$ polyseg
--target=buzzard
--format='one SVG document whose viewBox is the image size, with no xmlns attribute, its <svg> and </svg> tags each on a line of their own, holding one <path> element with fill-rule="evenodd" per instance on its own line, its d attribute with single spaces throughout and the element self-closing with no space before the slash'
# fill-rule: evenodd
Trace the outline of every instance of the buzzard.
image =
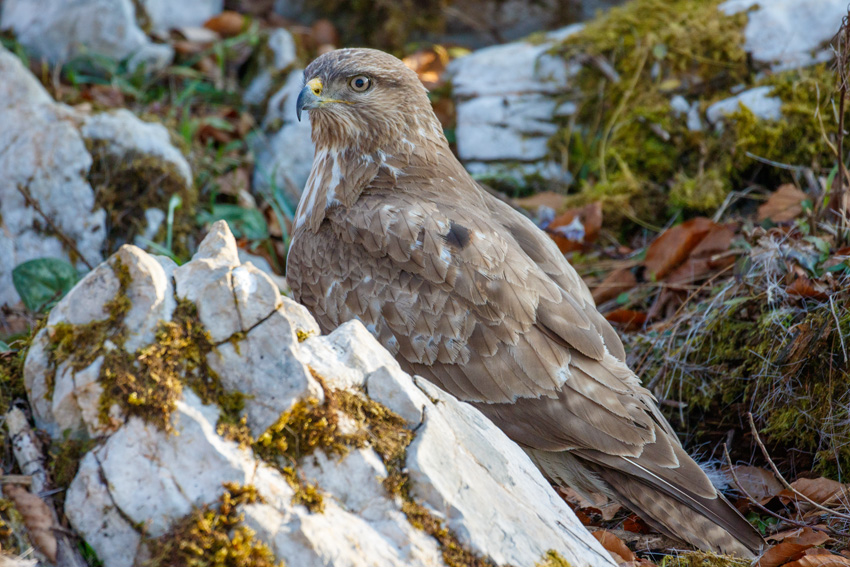
<svg viewBox="0 0 850 567">
<path fill-rule="evenodd" d="M 719 494 L 699 466 L 687 455 L 650 393 L 625 363 L 624 347 L 614 330 L 596 309 L 589 290 L 552 241 L 528 219 L 482 190 L 453 155 L 418 76 L 395 57 L 372 49 L 343 49 L 323 54 L 305 69 L 305 86 L 297 99 L 297 112 L 309 111 L 316 151 L 312 171 L 296 212 L 286 275 L 295 298 L 310 310 L 326 333 L 348 320 L 360 319 L 410 374 L 418 374 L 480 410 L 527 451 L 550 481 L 582 491 L 606 494 L 628 506 L 661 532 L 706 550 L 751 557 L 764 543 L 756 530 Z"/>
</svg>

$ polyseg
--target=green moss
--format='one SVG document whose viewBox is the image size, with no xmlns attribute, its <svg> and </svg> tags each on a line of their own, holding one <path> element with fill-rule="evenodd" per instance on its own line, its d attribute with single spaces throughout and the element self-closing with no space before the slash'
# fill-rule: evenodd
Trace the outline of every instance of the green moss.
<svg viewBox="0 0 850 567">
<path fill-rule="evenodd" d="M 687 402 L 690 425 L 698 433 L 724 431 L 740 427 L 740 412 L 729 407 L 752 412 L 769 447 L 792 447 L 797 470 L 812 468 L 821 474 L 840 479 L 850 466 L 850 368 L 843 358 L 850 334 L 850 313 L 846 292 L 833 297 L 833 303 L 809 301 L 801 307 L 794 298 L 771 303 L 766 296 L 745 286 L 735 286 L 735 291 L 703 312 L 710 300 L 684 313 L 674 327 L 676 333 L 665 336 L 642 335 L 629 346 L 635 358 L 649 361 L 642 374 L 646 382 L 657 382 L 656 393 Z"/>
<path fill-rule="evenodd" d="M 194 188 L 186 185 L 186 181 L 174 165 L 158 157 L 134 151 L 130 151 L 118 156 L 109 142 L 89 139 L 86 143 L 94 161 L 87 178 L 95 191 L 95 206 L 104 208 L 107 213 L 107 241 L 112 247 L 108 253 L 124 243 L 132 243 L 135 236 L 143 233 L 146 228 L 144 211 L 154 207 L 166 212 L 171 195 L 179 195 L 183 205 L 175 211 L 173 230 L 174 253 L 181 257 L 189 257 L 189 237 L 195 230 L 195 218 L 198 195 Z M 155 240 L 162 242 L 165 229 L 164 222 Z"/>
<path fill-rule="evenodd" d="M 185 385 L 191 388 L 205 404 L 216 404 L 221 410 L 219 426 L 232 437 L 244 442 L 246 425 L 241 415 L 244 408 L 244 395 L 237 391 L 226 391 L 207 361 L 208 355 L 216 350 L 209 334 L 200 323 L 195 305 L 190 301 L 179 299 L 171 320 L 159 322 L 153 343 L 130 353 L 123 349 L 126 339 L 124 318 L 132 305 L 126 293 L 132 279 L 128 269 L 116 255 L 110 264 L 119 281 L 119 291 L 104 307 L 106 318 L 81 325 L 73 325 L 63 322 L 51 327 L 48 356 L 53 368 L 67 361 L 74 372 L 88 367 L 99 357 L 103 357 L 99 378 L 103 391 L 99 403 L 101 422 L 108 425 L 111 421 L 110 410 L 115 404 L 128 416 L 137 416 L 165 431 L 172 431 L 170 419 Z M 52 395 L 52 372 L 47 391 Z"/>
<path fill-rule="evenodd" d="M 191 388 L 205 404 L 216 404 L 221 410 L 220 422 L 229 425 L 223 429 L 232 431 L 241 424 L 241 413 L 244 408 L 244 395 L 237 391 L 227 392 L 207 361 L 208 355 L 216 349 L 209 334 L 199 322 L 196 307 L 192 302 L 180 299 L 170 321 L 160 323 L 153 343 L 131 354 L 121 349 L 115 349 L 107 353 L 101 371 L 100 380 L 104 390 L 100 403 L 101 420 L 108 424 L 110 407 L 115 403 L 128 415 L 138 416 L 166 431 L 172 431 L 170 419 L 185 385 Z"/>
<path fill-rule="evenodd" d="M 227 482 L 217 510 L 208 506 L 198 509 L 175 525 L 165 536 L 147 541 L 152 556 L 144 565 L 150 567 L 283 567 L 283 561 L 276 561 L 272 552 L 266 544 L 257 540 L 255 532 L 243 524 L 244 516 L 236 511 L 238 506 L 263 501 L 253 486 L 240 486 Z"/>
<path fill-rule="evenodd" d="M 669 215 L 681 210 L 688 214 L 706 214 L 717 209 L 731 189 L 755 183 L 769 187 L 791 180 L 788 169 L 767 166 L 753 156 L 788 165 L 809 167 L 818 175 L 826 175 L 836 162 L 833 150 L 837 121 L 832 102 L 835 95 L 835 77 L 827 64 L 773 74 L 749 65 L 744 49 L 742 31 L 747 19 L 745 12 L 728 17 L 716 8 L 720 0 L 633 0 L 598 17 L 554 50 L 558 55 L 584 63 L 573 82 L 576 91 L 564 95 L 566 99 L 578 102 L 575 116 L 561 120 L 561 128 L 550 140 L 551 157 L 565 164 L 577 181 L 579 193 L 570 204 L 578 205 L 597 200 L 603 203 L 607 226 L 627 228 L 636 224 L 663 225 Z M 675 94 L 699 105 L 702 114 L 711 103 L 730 96 L 733 87 L 772 86 L 772 95 L 782 99 L 782 121 L 759 120 L 744 108 L 725 119 L 726 128 L 719 130 L 689 131 L 683 116 L 675 116 L 669 103 Z"/>
<path fill-rule="evenodd" d="M 124 344 L 125 338 L 124 318 L 132 306 L 126 292 L 131 282 L 129 270 L 120 257 L 116 256 L 109 264 L 120 285 L 115 296 L 104 305 L 103 310 L 106 318 L 79 325 L 72 325 L 66 322 L 60 322 L 49 328 L 49 342 L 47 350 L 49 364 L 54 370 L 64 362 L 69 361 L 72 371 L 76 372 L 87 368 L 99 357 L 108 355 L 108 346 L 118 349 Z M 47 377 L 47 398 L 52 399 L 54 384 L 54 372 L 48 372 Z"/>
<path fill-rule="evenodd" d="M 535 567 L 572 567 L 570 563 L 554 550 L 548 550 L 542 561 L 536 564 Z"/>
<path fill-rule="evenodd" d="M 306 331 L 301 329 L 297 329 L 296 334 L 298 342 L 303 342 L 315 334 L 311 331 Z"/>
<path fill-rule="evenodd" d="M 322 513 L 324 510 L 324 500 L 322 495 L 317 486 L 309 483 L 302 478 L 293 467 L 283 467 L 282 472 L 285 479 L 295 492 L 292 499 L 292 503 L 296 505 L 304 505 L 311 513 Z"/>
<path fill-rule="evenodd" d="M 411 482 L 405 468 L 406 450 L 414 437 L 405 420 L 381 404 L 359 393 L 326 388 L 321 377 L 314 375 L 324 386 L 325 401 L 321 403 L 315 398 L 299 401 L 273 425 L 257 439 L 253 446 L 255 454 L 282 472 L 296 491 L 294 502 L 311 506 L 321 506 L 321 499 L 317 505 L 314 501 L 321 496 L 315 486 L 306 485 L 298 476 L 296 466 L 299 459 L 320 449 L 331 456 L 343 457 L 351 448 L 371 447 L 381 457 L 389 473 L 383 484 L 388 493 L 400 499 L 402 510 L 412 525 L 434 537 L 440 546 L 444 560 L 449 567 L 491 567 L 492 562 L 475 554 L 462 544 L 449 529 L 411 496 Z M 340 419 L 348 420 L 344 428 L 340 427 Z"/>
<path fill-rule="evenodd" d="M 690 98 L 711 98 L 709 92 L 727 92 L 732 86 L 751 80 L 742 36 L 747 14 L 725 16 L 717 10 L 718 0 L 634 0 L 589 22 L 585 29 L 567 39 L 556 51 L 566 58 L 580 58 L 584 63 L 575 80 L 579 94 L 569 94 L 569 100 L 578 100 L 578 111 L 550 141 L 553 158 L 566 160 L 585 194 L 584 200 L 601 199 L 606 210 L 606 218 L 615 222 L 634 216 L 657 224 L 668 211 L 658 205 L 657 194 L 665 195 L 668 182 L 678 175 L 680 180 L 674 205 L 700 211 L 714 208 L 730 188 L 723 181 L 724 160 L 709 162 L 719 173 L 704 174 L 708 157 L 706 135 L 689 131 L 683 119 L 674 118 L 669 104 L 674 93 Z M 620 76 L 618 81 L 598 63 L 605 61 Z"/>
<path fill-rule="evenodd" d="M 39 329 L 37 327 L 24 336 L 8 342 L 11 350 L 7 352 L 0 353 L 0 415 L 4 415 L 11 407 L 13 402 L 18 399 L 25 400 L 27 395 L 24 378 L 24 363 L 33 337 Z M 4 430 L 0 428 L 0 442 L 4 441 Z"/>
<path fill-rule="evenodd" d="M 47 459 L 47 467 L 50 474 L 52 486 L 60 490 L 54 497 L 58 509 L 64 510 L 65 491 L 70 485 L 76 475 L 81 460 L 97 443 L 92 439 L 76 439 L 65 436 L 62 440 L 52 442 L 48 450 Z"/>
<path fill-rule="evenodd" d="M 674 555 L 664 556 L 660 563 L 660 567 L 748 567 L 752 562 L 732 556 L 721 555 L 702 551 L 691 551 L 689 552 L 679 552 Z"/>
<path fill-rule="evenodd" d="M 12 501 L 4 498 L 0 498 L 0 546 L 5 554 L 18 555 L 26 551 L 31 547 L 22 535 L 27 533 L 23 520 Z"/>
</svg>

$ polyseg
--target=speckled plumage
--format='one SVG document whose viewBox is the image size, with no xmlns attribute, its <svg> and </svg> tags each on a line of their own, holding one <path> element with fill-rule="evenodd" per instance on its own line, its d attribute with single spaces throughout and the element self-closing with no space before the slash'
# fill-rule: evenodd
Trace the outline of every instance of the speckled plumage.
<svg viewBox="0 0 850 567">
<path fill-rule="evenodd" d="M 719 495 L 697 464 L 686 454 L 650 394 L 626 365 L 623 345 L 609 323 L 598 313 L 587 287 L 547 235 L 519 213 L 481 189 L 452 154 L 418 77 L 395 58 L 376 50 L 348 49 L 325 54 L 306 68 L 306 79 L 319 78 L 335 101 L 310 110 L 317 155 L 299 208 L 286 272 L 294 297 L 308 307 L 326 333 L 351 318 L 361 320 L 408 372 L 421 375 L 462 400 L 472 403 L 526 449 L 549 479 L 587 491 L 603 491 L 624 502 L 665 533 L 705 549 L 749 556 L 762 544 L 759 534 Z M 350 76 L 370 76 L 373 86 L 364 94 L 347 90 Z"/>
</svg>

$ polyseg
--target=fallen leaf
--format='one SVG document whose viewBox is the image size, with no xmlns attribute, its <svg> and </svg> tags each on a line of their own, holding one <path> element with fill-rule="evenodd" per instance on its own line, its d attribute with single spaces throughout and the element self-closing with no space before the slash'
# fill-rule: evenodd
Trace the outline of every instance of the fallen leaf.
<svg viewBox="0 0 850 567">
<path fill-rule="evenodd" d="M 833 553 L 828 550 L 820 548 L 815 548 L 806 551 L 803 556 L 798 559 L 786 564 L 786 567 L 846 567 L 850 566 L 850 559 Z"/>
<path fill-rule="evenodd" d="M 592 532 L 592 534 L 600 543 L 612 556 L 618 564 L 636 560 L 636 556 L 626 545 L 620 538 L 611 532 L 603 529 Z"/>
<path fill-rule="evenodd" d="M 586 245 L 594 241 L 597 237 L 602 224 L 602 207 L 601 202 L 594 202 L 580 208 L 570 209 L 555 218 L 547 227 L 547 231 L 558 246 L 562 253 L 570 252 L 584 249 Z M 581 226 L 581 238 L 574 238 L 579 231 L 574 229 Z"/>
<path fill-rule="evenodd" d="M 610 322 L 619 325 L 624 331 L 633 332 L 641 329 L 647 320 L 647 313 L 621 308 L 619 308 L 605 314 L 605 318 Z"/>
<path fill-rule="evenodd" d="M 734 263 L 735 257 L 727 255 L 716 257 L 728 251 L 735 236 L 735 232 L 730 225 L 717 225 L 709 231 L 693 249 L 684 262 L 670 272 L 664 280 L 671 284 L 688 285 L 701 280 Z"/>
<path fill-rule="evenodd" d="M 339 35 L 337 30 L 333 23 L 327 19 L 318 19 L 311 26 L 312 35 L 315 42 L 318 46 L 322 46 L 327 45 L 332 46 L 336 46 L 340 44 Z"/>
<path fill-rule="evenodd" d="M 821 477 L 814 479 L 801 478 L 791 483 L 791 486 L 797 491 L 818 504 L 823 504 L 845 494 L 847 489 L 845 485 L 837 481 Z M 783 500 L 792 501 L 799 500 L 801 504 L 806 502 L 791 491 L 786 489 L 778 494 Z"/>
<path fill-rule="evenodd" d="M 760 501 L 771 498 L 779 493 L 783 490 L 783 486 L 773 473 L 765 469 L 752 466 L 735 465 L 732 468 L 743 490 L 755 499 Z M 724 467 L 723 470 L 728 471 L 730 467 Z"/>
<path fill-rule="evenodd" d="M 758 221 L 761 222 L 768 219 L 777 224 L 791 221 L 800 215 L 803 211 L 802 203 L 808 198 L 807 194 L 800 190 L 794 184 L 783 184 L 773 193 L 770 196 L 766 202 L 759 206 L 757 216 Z"/>
<path fill-rule="evenodd" d="M 623 529 L 629 532 L 641 534 L 646 534 L 653 533 L 654 530 L 642 520 L 639 516 L 632 514 L 623 521 Z"/>
<path fill-rule="evenodd" d="M 797 559 L 803 552 L 812 547 L 826 543 L 830 539 L 824 532 L 816 531 L 808 527 L 801 529 L 799 535 L 785 538 L 782 542 L 767 549 L 754 563 L 754 567 L 778 567 L 790 561 Z"/>
<path fill-rule="evenodd" d="M 203 27 L 216 32 L 223 37 L 232 37 L 240 34 L 246 27 L 247 18 L 237 12 L 225 10 L 221 13 L 211 18 L 205 22 Z"/>
<path fill-rule="evenodd" d="M 601 282 L 592 288 L 592 296 L 597 305 L 615 298 L 621 294 L 630 290 L 637 285 L 637 280 L 630 267 L 618 268 L 609 273 Z"/>
<path fill-rule="evenodd" d="M 444 74 L 451 58 L 447 49 L 440 45 L 435 45 L 430 48 L 417 51 L 403 58 L 403 62 L 411 69 L 416 72 L 423 84 L 429 89 L 434 89 L 442 86 L 445 82 Z"/>
<path fill-rule="evenodd" d="M 815 282 L 806 276 L 798 276 L 791 284 L 786 287 L 786 291 L 789 295 L 807 298 L 821 299 L 819 300 L 827 299 L 828 295 L 824 291 L 820 290 Z"/>
<path fill-rule="evenodd" d="M 698 244 L 718 225 L 709 219 L 702 217 L 697 217 L 667 230 L 654 240 L 647 249 L 646 256 L 644 263 L 650 276 L 656 280 L 660 280 L 685 261 Z"/>
<path fill-rule="evenodd" d="M 514 204 L 533 213 L 537 211 L 542 206 L 548 207 L 557 212 L 565 207 L 568 199 L 567 195 L 550 191 L 543 191 L 528 197 L 520 198 L 514 200 Z"/>
<path fill-rule="evenodd" d="M 29 492 L 25 487 L 13 484 L 5 484 L 2 489 L 5 497 L 12 501 L 22 518 L 32 544 L 52 562 L 55 563 L 57 559 L 57 540 L 52 530 L 53 526 L 53 516 L 47 504 L 38 496 Z"/>
<path fill-rule="evenodd" d="M 83 98 L 102 107 L 111 108 L 117 108 L 126 105 L 124 93 L 119 89 L 110 85 L 92 85 L 81 92 Z"/>
</svg>

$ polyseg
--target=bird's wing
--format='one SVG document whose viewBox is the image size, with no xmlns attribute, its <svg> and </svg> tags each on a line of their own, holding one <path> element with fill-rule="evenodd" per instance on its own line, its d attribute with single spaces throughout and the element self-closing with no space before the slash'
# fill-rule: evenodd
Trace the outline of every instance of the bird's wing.
<svg viewBox="0 0 850 567">
<path fill-rule="evenodd" d="M 355 206 L 328 215 L 333 236 L 323 254 L 335 255 L 333 274 L 324 268 L 313 275 L 317 290 L 326 290 L 317 310 L 340 318 L 333 324 L 357 317 L 368 325 L 411 371 L 430 379 L 459 398 L 494 408 L 528 404 L 535 411 L 500 425 L 525 446 L 549 450 L 592 448 L 613 455 L 639 456 L 648 442 L 658 445 L 658 457 L 664 465 L 677 466 L 673 448 L 678 442 L 649 394 L 622 361 L 622 346 L 614 331 L 597 311 L 581 279 L 544 235 L 519 213 L 492 205 L 495 200 L 480 192 L 461 204 L 451 205 L 403 193 L 364 194 Z"/>
</svg>

